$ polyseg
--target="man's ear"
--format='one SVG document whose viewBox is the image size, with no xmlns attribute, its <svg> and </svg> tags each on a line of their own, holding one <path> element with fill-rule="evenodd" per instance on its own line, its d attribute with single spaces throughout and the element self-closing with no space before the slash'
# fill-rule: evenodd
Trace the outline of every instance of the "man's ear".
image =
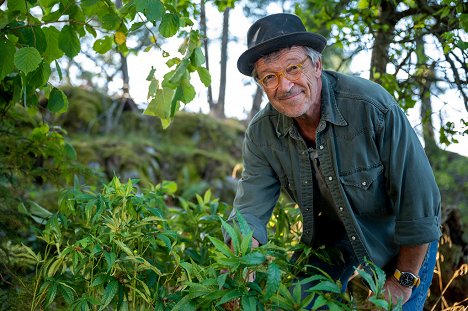
<svg viewBox="0 0 468 311">
<path fill-rule="evenodd" d="M 317 61 L 314 67 L 314 74 L 316 78 L 317 76 L 317 78 L 321 76 L 322 70 L 322 63 L 320 59 L 319 61 Z"/>
</svg>

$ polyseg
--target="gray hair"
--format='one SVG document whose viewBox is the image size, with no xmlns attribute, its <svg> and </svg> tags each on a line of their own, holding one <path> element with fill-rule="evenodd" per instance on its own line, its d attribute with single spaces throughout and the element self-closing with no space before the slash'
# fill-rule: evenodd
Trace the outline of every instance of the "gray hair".
<svg viewBox="0 0 468 311">
<path fill-rule="evenodd" d="M 319 52 L 310 47 L 304 46 L 303 47 L 311 60 L 313 65 L 316 65 L 322 58 L 322 54 Z M 256 68 L 254 65 L 251 76 L 256 80 L 257 80 L 257 73 Z M 268 55 L 265 56 L 268 57 Z"/>
</svg>

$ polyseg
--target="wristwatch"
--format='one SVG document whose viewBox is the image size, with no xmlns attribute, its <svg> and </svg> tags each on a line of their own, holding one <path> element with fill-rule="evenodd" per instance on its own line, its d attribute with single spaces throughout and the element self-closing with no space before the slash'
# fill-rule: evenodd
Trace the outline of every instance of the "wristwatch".
<svg viewBox="0 0 468 311">
<path fill-rule="evenodd" d="M 399 283 L 401 285 L 405 287 L 411 288 L 414 287 L 418 287 L 420 283 L 420 278 L 412 273 L 410 272 L 401 272 L 400 270 L 396 269 L 395 270 L 394 275 L 393 275 Z"/>
</svg>

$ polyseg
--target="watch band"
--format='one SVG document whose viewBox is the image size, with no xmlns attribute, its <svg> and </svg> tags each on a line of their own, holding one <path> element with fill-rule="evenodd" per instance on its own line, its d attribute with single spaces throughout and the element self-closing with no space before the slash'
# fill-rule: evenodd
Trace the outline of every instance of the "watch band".
<svg viewBox="0 0 468 311">
<path fill-rule="evenodd" d="M 395 269 L 394 275 L 392 275 L 396 278 L 400 285 L 411 288 L 414 287 L 418 287 L 420 283 L 420 278 L 412 273 L 410 272 L 402 272 L 398 269 Z"/>
</svg>

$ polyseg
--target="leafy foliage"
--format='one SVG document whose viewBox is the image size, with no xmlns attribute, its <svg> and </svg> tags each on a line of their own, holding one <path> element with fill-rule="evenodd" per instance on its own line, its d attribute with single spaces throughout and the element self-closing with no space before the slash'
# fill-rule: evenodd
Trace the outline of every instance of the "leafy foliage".
<svg viewBox="0 0 468 311">
<path fill-rule="evenodd" d="M 228 206 L 212 198 L 209 191 L 192 204 L 173 195 L 178 188 L 174 182 L 164 182 L 137 193 L 135 181 L 131 180 L 124 184 L 115 178 L 99 192 L 95 192 L 75 181 L 74 187 L 63 192 L 60 199 L 58 212 L 50 215 L 40 237 L 47 245 L 44 251 L 37 253 L 26 247 L 26 258 L 38 264 L 32 309 L 52 307 L 57 303 L 64 304 L 72 309 L 104 309 L 109 306 L 116 309 L 201 310 L 221 310 L 226 303 L 240 303 L 245 310 L 263 310 L 271 308 L 287 310 L 300 310 L 312 302 L 335 309 L 339 306 L 348 309 L 353 308 L 353 302 L 347 294 L 341 294 L 340 285 L 325 275 L 319 274 L 313 278 L 320 281 L 303 302 L 297 294 L 301 284 L 296 284 L 292 295 L 290 291 L 294 277 L 288 258 L 288 250 L 272 244 L 251 248 L 252 232 L 240 215 L 236 226 L 223 222 Z M 383 272 L 377 270 L 379 281 L 373 282 L 372 276 L 362 272 L 366 279 L 375 284 L 377 293 L 381 292 Z M 221 224 L 231 237 L 234 246 L 231 250 L 221 239 Z M 169 206 L 167 202 L 179 201 L 181 206 Z M 378 307 L 380 300 L 375 300 Z"/>
</svg>

